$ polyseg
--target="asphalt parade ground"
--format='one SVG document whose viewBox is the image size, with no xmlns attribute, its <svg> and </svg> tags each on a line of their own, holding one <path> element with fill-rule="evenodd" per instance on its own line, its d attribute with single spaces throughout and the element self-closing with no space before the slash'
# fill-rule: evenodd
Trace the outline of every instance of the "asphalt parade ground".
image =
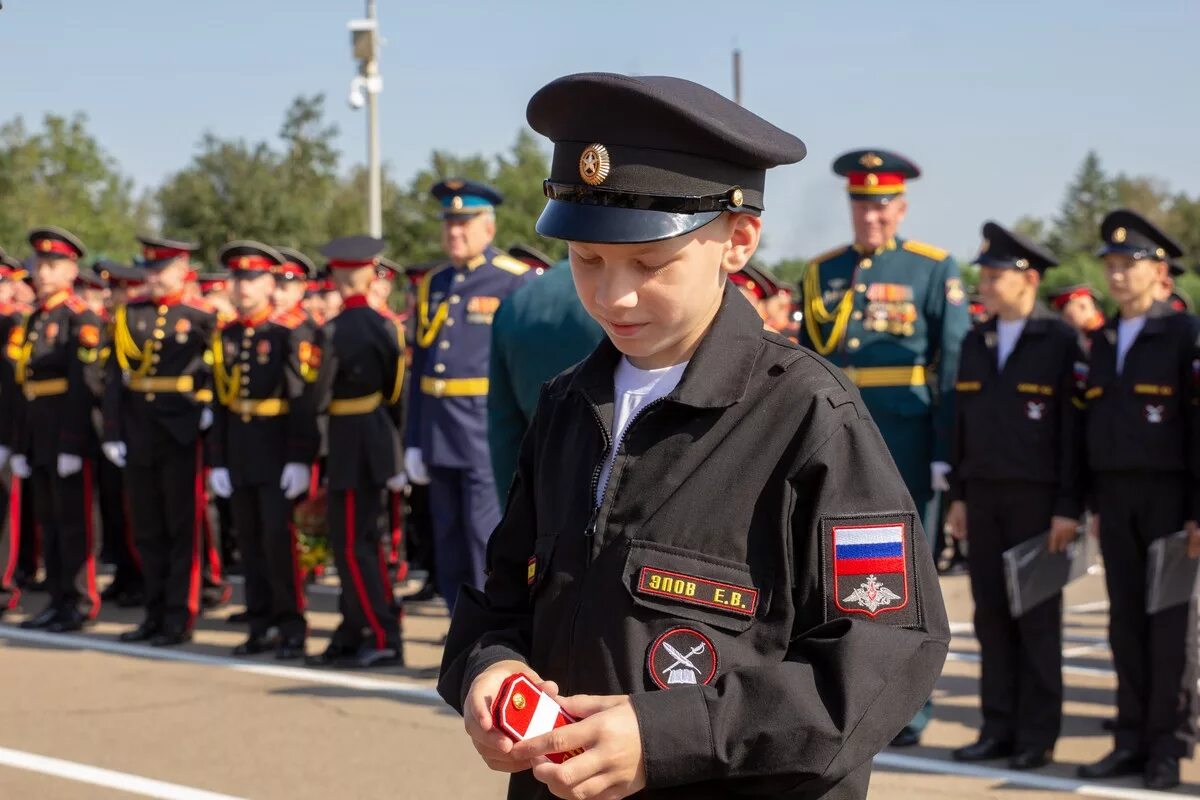
<svg viewBox="0 0 1200 800">
<path fill-rule="evenodd" d="M 135 797 L 193 800 L 312 798 L 503 798 L 506 778 L 488 771 L 471 748 L 456 714 L 443 704 L 433 689 L 448 619 L 442 603 L 407 604 L 405 634 L 406 668 L 369 671 L 318 670 L 277 661 L 270 655 L 238 659 L 228 655 L 245 633 L 224 618 L 238 609 L 239 586 L 234 603 L 201 619 L 193 644 L 166 650 L 117 642 L 116 634 L 139 621 L 140 611 L 105 607 L 98 624 L 82 634 L 58 635 L 18 629 L 21 614 L 7 616 L 0 625 L 0 799 L 101 800 Z M 970 588 L 964 576 L 942 578 L 953 627 L 951 654 L 935 692 L 936 713 L 920 747 L 886 751 L 877 758 L 871 798 L 1038 798 L 1071 795 L 1106 798 L 1200 797 L 1200 761 L 1184 762 L 1182 788 L 1170 793 L 1145 791 L 1137 778 L 1091 783 L 1075 778 L 1075 766 L 1102 757 L 1111 743 L 1100 722 L 1113 715 L 1114 678 L 1105 637 L 1108 616 L 1101 576 L 1090 575 L 1067 589 L 1064 652 L 1066 695 L 1064 729 L 1052 766 L 1028 773 L 1008 770 L 1004 761 L 967 766 L 951 761 L 950 750 L 974 740 L 978 724 L 978 647 L 972 631 Z M 319 652 L 336 623 L 336 589 L 330 585 L 311 586 L 309 652 Z M 26 605 L 36 613 L 45 595 L 29 594 Z"/>
</svg>

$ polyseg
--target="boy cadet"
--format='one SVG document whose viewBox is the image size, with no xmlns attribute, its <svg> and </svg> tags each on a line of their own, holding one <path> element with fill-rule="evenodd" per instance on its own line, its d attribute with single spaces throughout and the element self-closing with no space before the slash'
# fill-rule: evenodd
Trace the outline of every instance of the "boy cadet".
<svg viewBox="0 0 1200 800">
<path fill-rule="evenodd" d="M 213 343 L 214 396 L 217 400 L 214 427 L 208 440 L 212 469 L 209 480 L 217 496 L 229 497 L 245 575 L 248 639 L 233 650 L 235 655 L 254 655 L 274 645 L 279 660 L 303 657 L 306 632 L 304 591 L 291 515 L 291 502 L 308 489 L 311 465 L 318 446 L 313 384 L 305 377 L 312 365 L 303 361 L 301 317 L 288 314 L 276 315 L 270 301 L 276 284 L 272 273 L 284 263 L 284 256 L 265 245 L 247 240 L 225 244 L 218 256 L 234 278 L 234 298 L 240 315 L 216 334 Z M 278 629 L 278 639 L 272 642 L 267 632 Z"/>
<path fill-rule="evenodd" d="M 977 742 L 954 751 L 954 759 L 968 762 L 1009 756 L 1012 768 L 1040 768 L 1049 761 L 1061 726 L 1061 594 L 1014 619 L 1009 615 L 1002 557 L 1004 550 L 1050 530 L 1052 551 L 1061 551 L 1075 536 L 1082 505 L 1080 383 L 1087 369 L 1076 331 L 1036 301 L 1043 271 L 1058 264 L 1053 255 L 1029 240 L 990 221 L 983 226 L 983 244 L 975 263 L 981 267 L 979 289 L 991 318 L 967 334 L 960 354 L 950 504 L 947 520 L 956 538 L 969 538 L 968 562 L 975 605 L 974 626 L 982 650 L 981 704 L 984 724 Z"/>
<path fill-rule="evenodd" d="M 1101 225 L 1102 249 L 1110 295 L 1119 306 L 1119 315 L 1091 334 L 1091 360 L 1085 396 L 1087 460 L 1110 601 L 1110 642 L 1118 684 L 1114 751 L 1098 762 L 1078 769 L 1084 778 L 1103 778 L 1141 772 L 1147 788 L 1168 789 L 1179 784 L 1179 759 L 1189 756 L 1195 740 L 1195 678 L 1187 679 L 1187 603 L 1146 616 L 1147 549 L 1151 542 L 1181 529 L 1189 531 L 1189 557 L 1200 557 L 1200 404 L 1200 321 L 1154 299 L 1156 289 L 1167 272 L 1167 259 L 1181 256 L 1180 245 L 1135 212 L 1119 209 L 1106 216 Z"/>
<path fill-rule="evenodd" d="M 404 342 L 402 333 L 368 304 L 366 293 L 374 277 L 385 242 L 368 236 L 352 236 L 334 240 L 321 249 L 344 300 L 337 317 L 326 324 L 326 351 L 320 379 L 320 395 L 329 413 L 327 471 L 329 495 L 328 514 L 330 538 L 342 586 L 339 607 L 344 615 L 325 652 L 309 659 L 313 665 L 326 666 L 348 663 L 361 667 L 402 665 L 400 622 L 381 558 L 379 518 L 383 488 L 401 490 L 405 480 L 399 462 L 398 441 L 404 368 Z"/>
<path fill-rule="evenodd" d="M 591 73 L 560 78 L 537 91 L 527 109 L 529 123 L 556 144 L 538 233 L 567 240 L 580 299 L 608 336 L 588 359 L 546 385 L 519 460 L 504 519 L 490 541 L 486 591 L 463 588 L 448 637 L 438 691 L 464 715 L 467 732 L 490 768 L 513 773 L 509 797 L 622 796 L 712 798 L 756 794 L 774 797 L 865 796 L 872 760 L 926 699 L 946 654 L 949 627 L 917 512 L 854 386 L 837 369 L 771 331 L 725 276 L 745 267 L 760 241 L 765 169 L 804 157 L 804 143 L 703 86 L 682 79 Z M 491 724 L 489 706 L 501 682 L 513 672 L 527 672 L 581 721 L 514 746 Z M 540 756 L 579 747 L 583 752 L 559 766 Z"/>
<path fill-rule="evenodd" d="M 146 616 L 139 626 L 120 635 L 123 642 L 149 641 L 154 646 L 174 646 L 190 640 L 200 601 L 202 518 L 204 507 L 202 432 L 212 425 L 209 348 L 216 321 L 210 305 L 185 297 L 190 255 L 199 248 L 196 243 L 140 236 L 149 292 L 144 298 L 115 308 L 112 353 L 107 364 L 104 401 L 104 455 L 126 471 L 125 480 L 137 549 L 141 557 L 144 575 Z"/>
<path fill-rule="evenodd" d="M 22 623 L 21 627 L 61 632 L 78 631 L 99 612 L 100 602 L 96 586 L 95 545 L 92 515 L 93 463 L 97 444 L 91 412 L 101 379 L 96 368 L 101 340 L 101 320 L 72 289 L 85 248 L 69 231 L 50 227 L 32 229 L 28 240 L 36 255 L 35 278 L 37 303 L 23 324 L 24 339 L 15 362 L 15 378 L 21 393 L 15 404 L 17 445 L 11 457 L 12 474 L 32 481 L 35 516 L 41 531 L 49 602 L 44 610 Z"/>
</svg>

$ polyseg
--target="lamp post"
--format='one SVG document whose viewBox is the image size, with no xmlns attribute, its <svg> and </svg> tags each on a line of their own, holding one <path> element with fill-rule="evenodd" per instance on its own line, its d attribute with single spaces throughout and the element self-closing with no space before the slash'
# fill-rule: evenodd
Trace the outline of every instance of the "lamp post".
<svg viewBox="0 0 1200 800">
<path fill-rule="evenodd" d="M 378 106 L 378 95 L 382 92 L 383 84 L 378 65 L 378 28 L 375 0 L 366 0 L 366 19 L 351 20 L 348 24 L 352 39 L 353 56 L 359 61 L 359 73 L 351 82 L 349 102 L 356 110 L 366 104 L 368 115 L 368 215 L 367 224 L 369 236 L 382 238 L 381 168 Z"/>
</svg>

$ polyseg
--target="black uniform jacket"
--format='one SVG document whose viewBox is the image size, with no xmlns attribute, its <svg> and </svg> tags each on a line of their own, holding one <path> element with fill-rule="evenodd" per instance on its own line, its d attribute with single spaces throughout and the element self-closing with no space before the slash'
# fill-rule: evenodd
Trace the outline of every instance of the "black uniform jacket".
<svg viewBox="0 0 1200 800">
<path fill-rule="evenodd" d="M 952 499 L 967 500 L 965 483 L 974 480 L 1029 481 L 1057 486 L 1054 514 L 1078 519 L 1083 507 L 1082 453 L 1082 386 L 1087 374 L 1087 363 L 1076 331 L 1039 304 L 1031 314 L 1003 368 L 999 369 L 997 323 L 994 318 L 971 330 L 964 339 L 960 357 L 956 396 Z"/>
<path fill-rule="evenodd" d="M 158 431 L 163 429 L 180 445 L 193 444 L 200 435 L 199 423 L 203 407 L 211 402 L 210 346 L 217 319 L 213 309 L 203 302 L 172 297 L 161 300 L 144 299 L 118 308 L 114 316 L 112 352 L 108 360 L 104 399 L 104 440 L 127 442 L 130 463 L 148 465 L 155 457 L 154 448 Z"/>
<path fill-rule="evenodd" d="M 294 311 L 268 317 L 269 311 L 259 319 L 236 319 L 217 333 L 213 346 L 215 407 L 213 430 L 207 441 L 212 466 L 228 468 L 234 487 L 278 483 L 285 463 L 309 464 L 315 459 L 320 439 L 317 431 L 314 363 L 319 359 L 319 344 L 313 342 L 313 327 L 305 324 L 306 316 Z"/>
<path fill-rule="evenodd" d="M 326 461 L 326 472 L 330 488 L 336 490 L 368 486 L 380 487 L 400 470 L 399 441 L 404 373 L 404 341 L 402 332 L 394 324 L 368 305 L 362 296 L 348 297 L 342 311 L 324 326 L 326 346 L 320 379 L 320 395 L 329 411 L 328 434 L 329 450 Z M 379 402 L 363 413 L 338 414 L 339 404 L 375 396 Z"/>
<path fill-rule="evenodd" d="M 25 322 L 15 372 L 21 394 L 15 398 L 16 451 L 27 454 L 31 466 L 54 467 L 59 454 L 91 456 L 96 448 L 91 412 L 102 377 L 97 371 L 103 322 L 79 297 L 64 291 L 34 308 Z"/>
<path fill-rule="evenodd" d="M 608 447 L 614 406 L 613 372 L 621 354 L 606 340 L 588 359 L 547 384 L 520 456 L 504 519 L 489 542 L 489 575 L 484 593 L 462 587 L 445 650 L 438 692 L 459 711 L 473 677 L 495 661 L 519 658 L 567 694 L 632 694 L 643 743 L 649 798 L 822 797 L 883 748 L 927 698 L 946 656 L 949 633 L 939 585 L 913 503 L 855 387 L 829 363 L 770 331 L 736 290 L 727 289 L 719 313 L 674 391 L 632 420 L 617 454 L 602 505 L 594 509 L 594 488 Z M 514 776 L 509 797 L 550 797 L 528 772 Z"/>
<path fill-rule="evenodd" d="M 1169 472 L 1189 474 L 1191 483 L 1189 520 L 1200 519 L 1200 319 L 1177 312 L 1165 303 L 1157 302 L 1148 311 L 1144 326 L 1125 357 L 1122 373 L 1117 373 L 1118 316 L 1091 334 L 1090 370 L 1085 394 L 1087 462 L 1091 472 Z"/>
</svg>

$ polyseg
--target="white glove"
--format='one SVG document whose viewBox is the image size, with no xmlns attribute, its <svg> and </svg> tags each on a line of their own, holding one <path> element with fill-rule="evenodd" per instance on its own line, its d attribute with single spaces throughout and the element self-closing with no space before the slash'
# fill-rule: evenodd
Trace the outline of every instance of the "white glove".
<svg viewBox="0 0 1200 800">
<path fill-rule="evenodd" d="M 209 479 L 209 485 L 215 495 L 221 498 L 226 499 L 232 496 L 233 489 L 229 472 L 227 468 L 214 468 L 210 470 Z"/>
<path fill-rule="evenodd" d="M 390 478 L 386 484 L 388 491 L 395 493 L 401 493 L 409 484 L 409 480 L 407 474 L 403 471 Z"/>
<path fill-rule="evenodd" d="M 210 407 L 205 406 L 202 410 L 199 423 L 199 429 L 202 431 L 206 431 L 212 426 L 214 419 L 213 413 Z"/>
<path fill-rule="evenodd" d="M 127 449 L 125 442 L 107 442 L 102 444 L 102 450 L 106 458 L 112 463 L 119 468 L 124 468 L 126 464 Z"/>
<path fill-rule="evenodd" d="M 950 491 L 950 486 L 948 476 L 952 470 L 951 465 L 946 462 L 940 461 L 935 461 L 930 464 L 931 486 L 935 491 L 946 492 Z"/>
<path fill-rule="evenodd" d="M 0 445 L 0 470 L 2 470 L 4 466 L 8 461 L 12 454 L 12 452 L 10 448 Z"/>
<path fill-rule="evenodd" d="M 285 464 L 282 473 L 280 487 L 284 492 L 286 498 L 290 500 L 296 499 L 308 489 L 311 472 L 309 465 L 294 462 Z"/>
<path fill-rule="evenodd" d="M 83 465 L 83 461 L 80 456 L 62 453 L 57 456 L 57 472 L 60 478 L 65 478 L 70 476 L 80 471 Z"/>
<path fill-rule="evenodd" d="M 416 485 L 428 485 L 431 481 L 426 467 L 424 463 L 422 453 L 419 448 L 407 448 L 404 453 L 405 470 L 410 481 Z"/>
<path fill-rule="evenodd" d="M 26 456 L 22 454 L 12 454 L 10 461 L 11 471 L 17 477 L 23 480 L 27 479 L 31 476 L 32 472 Z"/>
</svg>

